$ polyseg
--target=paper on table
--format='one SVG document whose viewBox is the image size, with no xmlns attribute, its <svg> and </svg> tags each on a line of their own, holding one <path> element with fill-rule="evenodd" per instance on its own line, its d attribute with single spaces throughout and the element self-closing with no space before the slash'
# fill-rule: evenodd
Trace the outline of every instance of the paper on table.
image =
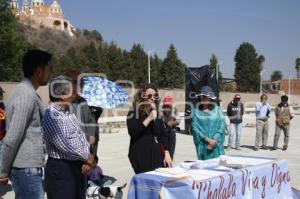
<svg viewBox="0 0 300 199">
<path fill-rule="evenodd" d="M 218 158 L 214 158 L 216 159 L 206 160 L 207 161 L 199 160 L 191 162 L 182 162 L 176 165 L 177 166 L 184 169 L 212 169 L 219 166 L 219 160 Z"/>
<path fill-rule="evenodd" d="M 154 171 L 149 171 L 151 172 L 147 172 L 147 174 L 160 176 L 169 177 L 178 177 L 176 175 L 165 173 Z M 181 176 L 180 174 L 179 176 Z"/>
<path fill-rule="evenodd" d="M 224 174 L 225 173 L 227 172 L 221 171 L 209 170 L 201 169 L 193 170 L 195 169 L 191 170 L 189 170 L 185 173 L 191 176 L 194 180 L 203 180 L 208 179 L 214 177 L 220 176 Z"/>
<path fill-rule="evenodd" d="M 226 159 L 226 164 L 233 164 L 249 166 L 253 166 L 262 164 L 267 163 L 273 161 L 269 159 L 254 158 L 250 157 L 241 157 L 227 156 Z"/>
<path fill-rule="evenodd" d="M 204 162 L 202 160 L 198 160 L 196 161 L 187 161 L 178 163 L 176 166 L 184 169 L 190 169 L 192 165 Z"/>
<path fill-rule="evenodd" d="M 219 166 L 213 169 L 216 171 L 220 171 L 227 172 L 235 171 L 236 170 L 225 166 Z"/>
<path fill-rule="evenodd" d="M 169 174 L 174 175 L 179 175 L 186 174 L 184 173 L 188 170 L 178 167 L 173 167 L 171 168 L 159 168 L 155 170 L 157 172 Z"/>
</svg>

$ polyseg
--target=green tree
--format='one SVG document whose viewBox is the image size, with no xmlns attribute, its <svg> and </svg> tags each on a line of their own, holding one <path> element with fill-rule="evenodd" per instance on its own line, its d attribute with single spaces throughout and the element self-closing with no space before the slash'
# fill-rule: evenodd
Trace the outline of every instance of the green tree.
<svg viewBox="0 0 300 199">
<path fill-rule="evenodd" d="M 89 39 L 90 39 L 94 40 L 98 42 L 102 42 L 103 41 L 103 37 L 102 37 L 101 33 L 100 33 L 96 30 L 88 31 L 90 30 L 85 29 L 82 31 L 84 36 L 85 36 Z"/>
<path fill-rule="evenodd" d="M 132 73 L 134 70 L 134 68 L 132 64 L 132 60 L 131 57 L 130 52 L 128 52 L 125 50 L 124 49 L 122 53 L 123 55 L 123 59 L 121 63 L 121 68 L 122 68 L 120 72 L 119 80 L 127 80 L 134 81 L 134 79 Z"/>
<path fill-rule="evenodd" d="M 265 60 L 263 56 L 258 56 L 256 52 L 256 50 L 252 44 L 246 42 L 241 44 L 239 48 L 237 49 L 236 54 L 234 60 L 236 62 L 235 67 L 235 72 L 234 76 L 237 83 L 238 89 L 239 91 L 246 92 L 255 92 L 259 91 L 260 85 L 260 72 L 262 69 L 262 65 L 264 61 Z"/>
<path fill-rule="evenodd" d="M 152 83 L 157 86 L 160 86 L 161 79 L 160 70 L 161 72 L 162 63 L 163 61 L 159 58 L 157 54 L 154 54 L 154 57 L 151 56 L 150 63 L 151 61 L 151 69 L 150 67 L 151 75 L 151 83 Z"/>
<path fill-rule="evenodd" d="M 123 68 L 122 69 L 124 59 L 122 51 L 120 48 L 118 48 L 116 44 L 112 42 L 109 46 L 106 53 L 106 62 L 108 70 L 106 75 L 107 75 L 108 78 L 113 81 L 119 80 L 122 77 L 120 76 L 122 72 L 121 72 Z"/>
<path fill-rule="evenodd" d="M 0 81 L 19 81 L 21 77 L 21 58 L 26 50 L 27 44 L 18 31 L 19 25 L 10 7 L 10 0 L 0 0 Z"/>
<path fill-rule="evenodd" d="M 89 45 L 84 47 L 82 50 L 83 62 L 83 63 L 86 67 L 86 72 L 97 72 L 99 68 L 99 56 L 98 51 L 96 47 L 94 42 L 92 40 Z"/>
<path fill-rule="evenodd" d="M 181 60 L 178 58 L 177 53 L 175 46 L 171 44 L 168 50 L 167 55 L 162 64 L 160 72 L 161 78 L 160 86 L 162 87 L 169 88 L 183 88 L 184 82 L 184 78 L 185 64 L 183 64 Z"/>
<path fill-rule="evenodd" d="M 130 57 L 132 62 L 132 66 L 134 70 L 131 72 L 134 72 L 135 73 L 131 75 L 134 76 L 130 80 L 134 81 L 134 83 L 138 86 L 144 83 L 147 83 L 148 81 L 148 74 L 147 59 L 147 55 L 144 50 L 141 44 L 133 44 L 133 45 L 130 52 Z"/>
<path fill-rule="evenodd" d="M 273 71 L 273 73 L 271 75 L 271 80 L 272 82 L 280 80 L 282 80 L 282 78 L 283 76 L 281 71 L 277 70 Z"/>
<path fill-rule="evenodd" d="M 220 69 L 218 62 L 218 60 L 215 54 L 212 54 L 212 57 L 210 59 L 210 65 L 215 72 L 215 74 L 217 70 L 218 72 L 218 84 L 220 89 L 222 89 L 223 85 L 223 77 L 221 72 Z"/>
<path fill-rule="evenodd" d="M 297 58 L 295 62 L 295 68 L 297 72 L 297 78 L 300 78 L 300 58 Z"/>
</svg>

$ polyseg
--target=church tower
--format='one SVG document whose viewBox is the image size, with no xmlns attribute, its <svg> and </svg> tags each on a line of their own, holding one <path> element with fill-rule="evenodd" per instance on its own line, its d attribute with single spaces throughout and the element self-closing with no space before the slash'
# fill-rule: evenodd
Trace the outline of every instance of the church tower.
<svg viewBox="0 0 300 199">
<path fill-rule="evenodd" d="M 18 9 L 18 0 L 11 0 L 10 4 L 12 9 Z"/>
<path fill-rule="evenodd" d="M 29 10 L 30 6 L 29 2 L 27 1 L 29 0 L 25 0 L 23 1 L 22 12 L 26 12 L 26 10 Z"/>
<path fill-rule="evenodd" d="M 32 7 L 37 7 L 44 6 L 44 1 L 42 0 L 32 0 Z"/>
</svg>

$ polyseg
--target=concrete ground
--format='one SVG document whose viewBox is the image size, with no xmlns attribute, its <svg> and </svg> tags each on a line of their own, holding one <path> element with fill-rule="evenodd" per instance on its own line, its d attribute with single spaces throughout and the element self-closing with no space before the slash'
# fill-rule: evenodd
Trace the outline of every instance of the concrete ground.
<svg viewBox="0 0 300 199">
<path fill-rule="evenodd" d="M 99 163 L 103 170 L 105 175 L 111 176 L 117 179 L 114 185 L 120 185 L 127 182 L 128 184 L 124 191 L 124 198 L 127 198 L 127 191 L 131 179 L 134 174 L 127 157 L 129 142 L 129 137 L 126 129 L 118 129 L 119 133 L 107 134 L 102 134 L 100 140 L 100 145 L 98 153 L 99 159 Z M 245 127 L 246 124 L 254 124 L 255 120 L 254 115 L 246 115 L 244 118 L 242 137 L 241 141 L 242 147 L 241 151 L 232 150 L 228 152 L 226 150 L 226 154 L 262 156 L 267 157 L 283 157 L 287 159 L 292 180 L 292 186 L 296 188 L 300 189 L 300 166 L 299 168 L 300 161 L 299 148 L 298 143 L 300 143 L 300 134 L 298 134 L 300 129 L 300 115 L 296 115 L 291 124 L 290 137 L 290 143 L 287 151 L 278 150 L 276 151 L 265 150 L 253 151 L 252 146 L 254 145 L 255 135 L 255 127 Z M 195 148 L 193 142 L 192 136 L 180 134 L 177 134 L 177 142 L 174 163 L 189 160 L 196 160 L 196 155 Z M 0 188 L 0 199 L 1 195 L 5 199 L 11 199 L 15 197 L 10 185 L 7 186 Z M 271 117 L 270 122 L 268 146 L 272 146 L 274 135 L 275 126 L 274 125 L 274 117 Z M 281 135 L 279 146 L 282 147 L 283 143 L 283 136 Z M 224 145 L 227 145 L 228 136 L 226 136 Z"/>
</svg>

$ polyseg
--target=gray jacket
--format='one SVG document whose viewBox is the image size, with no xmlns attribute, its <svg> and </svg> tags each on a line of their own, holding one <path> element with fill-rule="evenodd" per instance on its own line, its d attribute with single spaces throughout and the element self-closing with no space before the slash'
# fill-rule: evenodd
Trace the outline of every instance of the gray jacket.
<svg viewBox="0 0 300 199">
<path fill-rule="evenodd" d="M 6 105 L 6 113 L 7 117 L 6 126 L 7 134 L 6 134 L 2 148 L 2 166 L 0 170 L 0 178 L 9 176 L 12 167 L 20 168 L 37 167 L 42 167 L 44 161 L 43 136 L 41 126 L 41 122 L 43 114 L 43 109 L 40 98 L 36 92 L 30 80 L 24 78 L 20 84 L 18 84 L 8 99 Z"/>
<path fill-rule="evenodd" d="M 97 124 L 95 121 L 86 101 L 83 97 L 79 96 L 76 100 L 72 105 L 72 107 L 71 112 L 75 114 L 79 122 L 81 129 L 85 134 L 88 141 L 89 141 L 91 135 L 92 136 L 96 137 L 97 130 L 96 126 Z"/>
</svg>

